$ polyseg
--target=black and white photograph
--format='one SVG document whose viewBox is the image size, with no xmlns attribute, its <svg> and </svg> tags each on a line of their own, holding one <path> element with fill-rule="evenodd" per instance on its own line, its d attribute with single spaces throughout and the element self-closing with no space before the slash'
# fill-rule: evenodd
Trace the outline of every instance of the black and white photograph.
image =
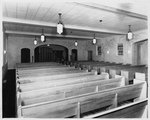
<svg viewBox="0 0 150 120">
<path fill-rule="evenodd" d="M 90 119 L 97 118 L 101 119 L 118 118 L 124 119 L 129 118 L 136 119 L 134 118 L 149 119 L 149 101 L 148 97 L 149 91 L 148 68 L 148 47 L 149 25 L 148 21 L 150 5 L 148 0 L 73 0 L 67 1 L 61 0 L 57 1 L 49 0 L 1 0 L 1 47 L 1 61 L 2 65 L 1 70 L 2 81 L 1 88 L 1 114 L 3 119 L 8 118 L 13 118 L 17 119 L 23 118 L 48 119 L 65 118 Z"/>
</svg>

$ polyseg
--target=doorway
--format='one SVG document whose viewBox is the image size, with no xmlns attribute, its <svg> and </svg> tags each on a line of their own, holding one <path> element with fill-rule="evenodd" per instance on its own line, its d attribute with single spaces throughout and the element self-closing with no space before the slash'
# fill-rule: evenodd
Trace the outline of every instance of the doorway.
<svg viewBox="0 0 150 120">
<path fill-rule="evenodd" d="M 21 63 L 30 63 L 30 49 L 26 48 L 22 48 L 21 51 Z"/>
<path fill-rule="evenodd" d="M 93 52 L 92 51 L 88 51 L 88 61 L 92 61 L 93 59 L 92 60 Z"/>
<path fill-rule="evenodd" d="M 68 49 L 66 47 L 59 45 L 49 44 L 51 45 L 44 44 L 46 45 L 42 45 L 35 48 L 34 53 L 35 62 L 55 62 L 68 61 Z"/>
<path fill-rule="evenodd" d="M 137 42 L 133 44 L 134 49 L 133 50 L 133 64 L 136 65 L 144 65 L 148 64 L 148 40 L 142 40 L 144 41 Z"/>
<path fill-rule="evenodd" d="M 77 49 L 72 49 L 72 51 L 71 58 L 72 56 L 71 60 L 73 61 L 77 61 L 78 59 L 78 53 Z"/>
<path fill-rule="evenodd" d="M 51 62 L 52 60 L 52 49 L 45 46 L 43 46 L 35 48 L 35 62 Z"/>
</svg>

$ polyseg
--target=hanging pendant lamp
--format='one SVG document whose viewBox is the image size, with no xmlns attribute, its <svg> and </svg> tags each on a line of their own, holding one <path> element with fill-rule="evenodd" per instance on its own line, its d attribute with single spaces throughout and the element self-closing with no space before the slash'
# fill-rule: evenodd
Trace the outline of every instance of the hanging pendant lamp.
<svg viewBox="0 0 150 120">
<path fill-rule="evenodd" d="M 57 14 L 59 15 L 59 21 L 57 25 L 57 32 L 58 34 L 62 34 L 63 32 L 63 25 L 61 21 L 61 13 Z"/>
<path fill-rule="evenodd" d="M 95 34 L 94 33 L 93 44 L 96 44 L 97 40 L 96 42 Z"/>
<path fill-rule="evenodd" d="M 44 42 L 45 42 L 45 38 L 44 33 L 42 28 L 42 30 L 41 41 Z"/>
<path fill-rule="evenodd" d="M 131 25 L 129 25 L 129 30 L 127 35 L 127 39 L 130 40 L 133 38 L 133 34 L 130 29 Z"/>
<path fill-rule="evenodd" d="M 37 45 L 37 42 L 36 37 L 35 35 L 34 45 Z"/>
<path fill-rule="evenodd" d="M 77 40 L 76 42 L 75 40 L 75 46 L 79 45 L 78 44 Z"/>
</svg>

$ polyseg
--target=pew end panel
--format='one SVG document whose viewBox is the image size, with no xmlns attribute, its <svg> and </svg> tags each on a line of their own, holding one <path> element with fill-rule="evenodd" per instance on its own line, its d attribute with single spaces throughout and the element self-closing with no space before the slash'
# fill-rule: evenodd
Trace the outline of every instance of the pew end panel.
<svg viewBox="0 0 150 120">
<path fill-rule="evenodd" d="M 101 67 L 99 68 L 100 70 L 100 74 L 102 72 L 106 72 L 106 71 L 105 67 Z"/>
<path fill-rule="evenodd" d="M 129 71 L 127 71 L 121 70 L 121 76 L 124 76 L 125 78 L 125 85 L 129 85 Z"/>
<path fill-rule="evenodd" d="M 121 78 L 121 86 L 125 86 L 126 85 L 125 82 L 125 77 L 124 76 L 116 75 L 115 74 L 115 78 Z"/>
<path fill-rule="evenodd" d="M 148 82 L 148 78 L 147 80 L 146 75 L 147 74 L 143 73 L 136 72 L 135 75 L 135 79 L 142 80 L 142 81 L 146 81 L 147 87 L 147 98 L 148 96 L 148 86 L 149 88 Z"/>
<path fill-rule="evenodd" d="M 147 91 L 148 93 L 147 89 L 148 91 L 147 86 L 147 85 L 146 81 L 134 79 L 134 81 L 133 79 L 134 84 L 142 83 L 143 81 L 143 86 L 139 97 L 136 99 L 135 100 L 135 101 L 140 100 L 147 98 L 147 93 L 148 95 Z"/>
<path fill-rule="evenodd" d="M 110 77 L 108 73 L 104 72 L 103 71 L 100 75 L 104 76 L 104 78 L 109 79 Z"/>
</svg>

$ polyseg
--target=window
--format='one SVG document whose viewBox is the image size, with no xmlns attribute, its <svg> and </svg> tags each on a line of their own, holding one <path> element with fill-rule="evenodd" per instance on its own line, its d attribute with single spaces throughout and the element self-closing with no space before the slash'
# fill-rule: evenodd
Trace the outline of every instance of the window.
<svg viewBox="0 0 150 120">
<path fill-rule="evenodd" d="M 102 54 L 101 48 L 102 50 L 101 46 L 98 46 L 97 49 L 97 54 L 100 55 Z"/>
<path fill-rule="evenodd" d="M 118 44 L 118 55 L 123 55 L 123 44 Z"/>
</svg>

